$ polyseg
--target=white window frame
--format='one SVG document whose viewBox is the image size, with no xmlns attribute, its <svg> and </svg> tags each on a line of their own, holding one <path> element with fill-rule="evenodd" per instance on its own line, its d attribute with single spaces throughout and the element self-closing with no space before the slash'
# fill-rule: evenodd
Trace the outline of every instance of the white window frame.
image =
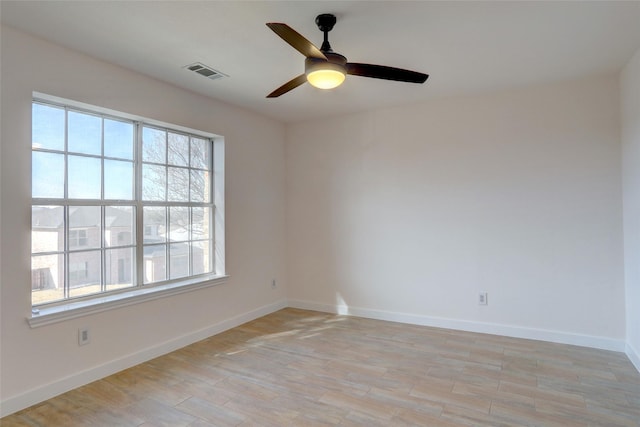
<svg viewBox="0 0 640 427">
<path fill-rule="evenodd" d="M 225 267 L 225 205 L 224 140 L 222 136 L 185 127 L 66 99 L 36 92 L 33 92 L 33 102 L 42 102 L 84 111 L 111 116 L 140 123 L 144 125 L 159 127 L 194 135 L 211 140 L 213 161 L 212 179 L 213 231 L 214 238 L 213 245 L 213 272 L 207 274 L 174 280 L 168 280 L 158 284 L 143 284 L 141 280 L 136 286 L 115 292 L 100 293 L 87 297 L 66 300 L 35 306 L 27 319 L 30 327 L 37 327 L 87 315 L 182 293 L 189 292 L 224 283 L 228 278 Z M 141 219 L 136 219 L 136 228 L 140 230 L 137 237 L 138 252 L 143 250 L 143 231 Z M 144 268 L 143 263 L 138 261 L 136 269 L 140 271 Z M 37 205 L 42 203 L 34 199 L 33 204 Z M 132 203 L 140 203 L 135 196 Z M 141 218 L 141 211 L 136 215 Z M 140 183 L 136 182 L 140 189 Z M 138 260 L 143 258 L 138 256 Z"/>
</svg>

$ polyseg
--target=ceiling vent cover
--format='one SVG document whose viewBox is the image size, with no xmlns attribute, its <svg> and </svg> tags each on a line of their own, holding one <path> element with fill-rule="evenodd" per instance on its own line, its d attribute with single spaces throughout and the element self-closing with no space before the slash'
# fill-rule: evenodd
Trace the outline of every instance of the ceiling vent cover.
<svg viewBox="0 0 640 427">
<path fill-rule="evenodd" d="M 205 65 L 201 63 L 197 62 L 192 64 L 182 67 L 192 71 L 193 71 L 212 80 L 216 80 L 225 77 L 229 77 L 223 73 Z"/>
</svg>

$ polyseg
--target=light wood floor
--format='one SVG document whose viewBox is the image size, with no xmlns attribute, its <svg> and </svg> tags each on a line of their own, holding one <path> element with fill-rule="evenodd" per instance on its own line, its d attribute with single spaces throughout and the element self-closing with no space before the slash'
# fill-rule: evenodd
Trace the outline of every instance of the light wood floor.
<svg viewBox="0 0 640 427">
<path fill-rule="evenodd" d="M 1 420 L 3 426 L 396 426 L 640 426 L 640 375 L 623 354 L 564 345 L 416 326 L 293 309 L 285 309 L 161 357 L 54 398 Z"/>
</svg>

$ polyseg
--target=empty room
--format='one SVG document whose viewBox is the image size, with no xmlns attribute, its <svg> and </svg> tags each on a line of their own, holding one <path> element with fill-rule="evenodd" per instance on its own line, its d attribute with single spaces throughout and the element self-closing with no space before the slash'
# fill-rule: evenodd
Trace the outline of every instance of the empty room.
<svg viewBox="0 0 640 427">
<path fill-rule="evenodd" d="M 640 1 L 553 2 L 406 1 L 0 1 L 0 426 L 640 426 Z"/>
</svg>

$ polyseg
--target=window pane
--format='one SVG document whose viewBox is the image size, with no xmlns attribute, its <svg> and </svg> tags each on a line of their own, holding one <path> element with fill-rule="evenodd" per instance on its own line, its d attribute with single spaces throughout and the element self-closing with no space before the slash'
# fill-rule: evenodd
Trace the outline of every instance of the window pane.
<svg viewBox="0 0 640 427">
<path fill-rule="evenodd" d="M 166 241 L 166 208 L 162 207 L 151 207 L 145 206 L 143 209 L 143 233 L 144 237 L 143 239 L 144 243 L 158 243 Z"/>
<path fill-rule="evenodd" d="M 143 127 L 142 156 L 142 160 L 146 162 L 161 163 L 166 163 L 166 135 L 165 131 L 155 129 L 147 127 Z"/>
<path fill-rule="evenodd" d="M 68 158 L 68 197 L 75 199 L 101 199 L 101 159 L 81 156 L 69 156 Z"/>
<path fill-rule="evenodd" d="M 213 213 L 211 188 L 213 148 L 209 139 L 175 130 L 144 124 L 139 125 L 130 120 L 119 116 L 105 117 L 101 113 L 51 105 L 44 101 L 33 101 L 32 106 L 32 197 L 37 203 L 39 199 L 55 199 L 46 204 L 33 204 L 31 215 L 32 301 L 34 306 L 146 284 L 160 284 L 166 281 L 209 272 L 214 269 Z"/>
<path fill-rule="evenodd" d="M 101 277 L 102 273 L 101 266 L 101 251 L 98 250 L 94 251 L 86 251 L 69 253 L 69 293 L 70 297 L 74 297 L 101 292 Z"/>
<path fill-rule="evenodd" d="M 189 170 L 185 168 L 168 167 L 168 201 L 189 201 Z"/>
<path fill-rule="evenodd" d="M 64 251 L 64 208 L 61 206 L 32 206 L 31 234 L 32 248 L 32 253 L 53 252 L 59 252 Z"/>
<path fill-rule="evenodd" d="M 73 152 L 97 155 L 101 155 L 102 127 L 102 119 L 96 116 L 72 111 L 68 111 L 68 151 Z"/>
<path fill-rule="evenodd" d="M 32 292 L 32 303 L 33 305 L 56 301 L 64 298 L 64 254 L 32 256 L 31 260 Z"/>
<path fill-rule="evenodd" d="M 69 209 L 69 249 L 80 249 L 97 248 L 101 247 L 101 208 L 98 206 L 71 206 Z"/>
<path fill-rule="evenodd" d="M 202 171 L 198 170 L 192 170 L 191 175 L 190 200 L 193 202 L 209 202 L 209 195 L 210 187 L 209 172 Z"/>
<path fill-rule="evenodd" d="M 210 169 L 210 148 L 211 144 L 206 140 L 198 138 L 191 138 L 191 167 L 195 168 L 204 169 Z"/>
<path fill-rule="evenodd" d="M 143 184 L 142 194 L 143 200 L 156 201 L 164 201 L 166 196 L 166 167 L 154 165 L 144 164 L 143 169 L 142 186 Z"/>
<path fill-rule="evenodd" d="M 189 140 L 188 136 L 169 132 L 168 137 L 168 164 L 179 166 L 189 166 Z"/>
<path fill-rule="evenodd" d="M 33 151 L 32 154 L 32 197 L 37 198 L 64 198 L 64 155 L 52 153 L 38 152 Z"/>
<path fill-rule="evenodd" d="M 189 229 L 189 222 L 188 207 L 170 207 L 170 241 L 185 241 L 189 239 L 188 231 Z"/>
<path fill-rule="evenodd" d="M 129 287 L 133 286 L 135 274 L 135 250 L 132 248 L 120 248 L 118 249 L 110 249 L 105 251 L 105 271 L 107 290 L 108 291 Z"/>
<path fill-rule="evenodd" d="M 210 237 L 211 229 L 211 209 L 204 207 L 193 207 L 192 210 L 192 219 L 191 232 L 192 234 L 191 239 L 196 240 L 201 239 L 205 239 Z"/>
<path fill-rule="evenodd" d="M 32 147 L 62 151 L 64 150 L 65 128 L 65 109 L 34 103 L 32 105 Z"/>
<path fill-rule="evenodd" d="M 212 241 L 208 240 L 203 241 L 191 242 L 192 259 L 192 263 L 193 269 L 192 274 L 200 274 L 212 272 L 212 265 L 211 261 L 212 249 Z"/>
<path fill-rule="evenodd" d="M 189 243 L 178 243 L 169 245 L 170 257 L 170 278 L 174 279 L 187 276 L 189 275 Z"/>
<path fill-rule="evenodd" d="M 133 138 L 133 124 L 131 123 L 107 119 L 104 119 L 104 155 L 108 157 L 113 157 L 132 160 L 133 158 L 134 147 Z"/>
<path fill-rule="evenodd" d="M 134 223 L 135 220 L 133 207 L 119 206 L 107 206 L 105 209 L 105 241 L 107 247 L 132 245 L 135 244 Z"/>
<path fill-rule="evenodd" d="M 166 245 L 152 245 L 144 247 L 144 284 L 166 280 Z"/>
<path fill-rule="evenodd" d="M 104 199 L 125 200 L 133 200 L 133 187 L 134 183 L 133 178 L 133 162 L 112 160 L 104 159 L 104 166 L 105 170 L 104 177 Z"/>
</svg>

